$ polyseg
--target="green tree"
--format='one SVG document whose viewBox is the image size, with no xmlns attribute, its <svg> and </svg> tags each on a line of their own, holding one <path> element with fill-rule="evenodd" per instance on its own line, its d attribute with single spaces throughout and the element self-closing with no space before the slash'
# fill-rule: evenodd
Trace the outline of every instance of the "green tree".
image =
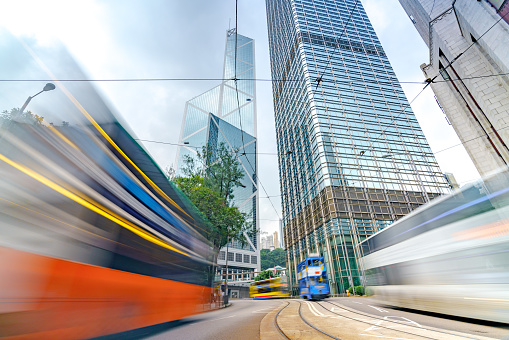
<svg viewBox="0 0 509 340">
<path fill-rule="evenodd" d="M 270 250 L 268 249 L 261 249 L 260 251 L 261 269 L 262 271 L 267 269 L 271 267 L 271 262 L 269 258 Z"/>
<path fill-rule="evenodd" d="M 38 125 L 42 124 L 44 118 L 35 114 L 30 111 L 24 111 L 21 115 L 18 108 L 13 108 L 9 111 L 5 110 L 0 113 L 0 124 L 2 125 L 7 122 L 12 121 L 18 121 L 16 122 Z"/>
<path fill-rule="evenodd" d="M 282 248 L 278 248 L 271 251 L 268 249 L 263 249 L 260 251 L 261 265 L 261 269 L 263 270 L 274 267 L 278 265 L 285 268 L 286 266 L 286 259 L 285 252 Z"/>
<path fill-rule="evenodd" d="M 241 212 L 231 203 L 234 197 L 233 192 L 237 187 L 242 186 L 241 181 L 244 175 L 235 153 L 229 151 L 223 143 L 216 148 L 206 146 L 197 153 L 196 159 L 188 156 L 184 159 L 183 176 L 174 177 L 173 181 L 203 214 L 210 221 L 214 228 L 210 239 L 216 248 L 220 249 L 230 241 L 236 241 L 243 245 L 248 243 L 244 235 L 253 236 L 256 232 L 248 221 L 247 214 Z"/>
<path fill-rule="evenodd" d="M 267 270 L 260 273 L 255 278 L 254 276 L 254 281 L 259 281 L 264 280 L 275 277 L 273 272 Z"/>
</svg>

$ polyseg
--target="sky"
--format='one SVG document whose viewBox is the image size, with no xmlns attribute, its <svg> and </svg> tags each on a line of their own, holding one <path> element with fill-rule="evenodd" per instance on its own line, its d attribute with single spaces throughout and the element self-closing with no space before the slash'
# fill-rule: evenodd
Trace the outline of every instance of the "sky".
<svg viewBox="0 0 509 340">
<path fill-rule="evenodd" d="M 0 1 L 0 24 L 22 39 L 36 39 L 39 44 L 48 46 L 58 40 L 65 45 L 90 79 L 132 79 L 139 78 L 218 79 L 222 77 L 226 35 L 228 28 L 237 27 L 239 34 L 255 39 L 256 59 L 258 132 L 260 197 L 259 215 L 261 231 L 272 233 L 278 229 L 281 210 L 273 108 L 269 54 L 264 0 L 238 0 L 238 12 L 236 24 L 234 0 L 103 0 L 44 0 Z M 114 110 L 122 117 L 162 169 L 174 164 L 185 104 L 188 100 L 220 84 L 219 80 L 169 80 L 171 81 L 101 82 L 94 83 Z M 424 81 L 419 65 L 429 62 L 429 51 L 397 0 L 361 0 L 399 80 L 404 81 Z M 429 86 L 411 105 L 443 172 L 453 173 L 460 185 L 478 179 L 479 175 L 454 131 L 436 102 Z M 419 84 L 401 84 L 408 98 L 412 100 L 424 86 Z M 19 100 L 21 106 L 27 95 L 21 92 Z M 40 84 L 34 84 L 34 92 L 39 91 Z"/>
</svg>

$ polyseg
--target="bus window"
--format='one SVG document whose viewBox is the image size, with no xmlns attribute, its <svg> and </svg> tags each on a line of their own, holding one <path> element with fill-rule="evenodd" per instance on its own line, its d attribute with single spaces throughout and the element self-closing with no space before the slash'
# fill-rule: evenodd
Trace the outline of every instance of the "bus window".
<svg viewBox="0 0 509 340">
<path fill-rule="evenodd" d="M 311 265 L 316 266 L 320 266 L 321 265 L 321 261 L 319 260 L 313 260 L 313 264 Z"/>
<path fill-rule="evenodd" d="M 312 277 L 310 279 L 310 284 L 313 285 L 315 284 L 315 279 L 316 278 Z"/>
<path fill-rule="evenodd" d="M 323 277 L 321 276 L 317 278 L 317 279 L 319 283 L 323 283 Z"/>
</svg>

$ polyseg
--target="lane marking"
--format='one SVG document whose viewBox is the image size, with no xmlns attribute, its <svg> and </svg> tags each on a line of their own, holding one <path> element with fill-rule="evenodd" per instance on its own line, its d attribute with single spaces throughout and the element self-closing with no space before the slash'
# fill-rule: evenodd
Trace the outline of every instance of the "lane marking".
<svg viewBox="0 0 509 340">
<path fill-rule="evenodd" d="M 403 338 L 391 337 L 380 335 L 364 334 L 358 334 L 361 335 L 376 337 L 388 339 L 407 340 L 412 340 L 414 339 L 407 338 Z"/>
<path fill-rule="evenodd" d="M 386 316 L 383 318 L 390 321 L 389 317 L 390 318 L 397 318 L 406 320 L 408 321 L 400 321 L 402 322 L 411 324 L 416 325 L 420 328 L 422 328 L 422 326 L 418 323 L 407 318 L 399 316 Z"/>
<path fill-rule="evenodd" d="M 309 302 L 308 304 L 307 302 L 309 310 L 316 316 L 320 316 L 313 310 L 312 311 L 310 304 L 309 306 Z"/>
<path fill-rule="evenodd" d="M 235 317 L 235 315 L 230 315 L 232 316 L 221 317 L 223 318 L 218 318 L 210 320 L 205 320 L 201 322 L 207 322 L 220 320 L 230 318 Z"/>
<path fill-rule="evenodd" d="M 362 303 L 354 301 L 351 302 L 353 303 L 362 304 Z"/>
<path fill-rule="evenodd" d="M 318 311 L 310 302 L 305 302 L 307 303 L 310 310 L 315 316 L 318 316 L 323 317 L 324 315 L 324 314 Z"/>
<path fill-rule="evenodd" d="M 464 297 L 464 299 L 472 300 L 476 300 L 491 301 L 501 301 L 505 302 L 509 301 L 509 299 L 503 299 L 487 298 L 482 298 L 468 297 Z"/>
<path fill-rule="evenodd" d="M 365 329 L 364 332 L 369 331 L 378 330 L 376 329 L 381 329 L 384 327 L 377 327 L 375 326 L 380 326 L 381 324 L 384 320 L 378 320 L 374 325 L 369 327 L 370 328 Z"/>
<path fill-rule="evenodd" d="M 380 312 L 387 313 L 388 313 L 390 312 L 379 307 L 368 305 L 368 306 L 377 310 Z"/>
<path fill-rule="evenodd" d="M 278 307 L 268 307 L 266 308 L 261 309 L 251 312 L 253 313 L 257 313 L 261 311 L 269 309 L 274 309 Z"/>
</svg>

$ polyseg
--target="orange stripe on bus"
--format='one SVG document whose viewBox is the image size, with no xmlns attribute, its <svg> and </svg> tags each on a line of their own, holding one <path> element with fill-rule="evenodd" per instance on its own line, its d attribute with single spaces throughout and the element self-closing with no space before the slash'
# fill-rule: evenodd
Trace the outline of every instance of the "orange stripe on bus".
<svg viewBox="0 0 509 340">
<path fill-rule="evenodd" d="M 64 339 L 87 338 L 120 332 L 174 320 L 210 310 L 210 300 L 214 290 L 208 287 L 157 278 L 49 257 L 0 246 L 0 336 L 15 339 Z"/>
</svg>

